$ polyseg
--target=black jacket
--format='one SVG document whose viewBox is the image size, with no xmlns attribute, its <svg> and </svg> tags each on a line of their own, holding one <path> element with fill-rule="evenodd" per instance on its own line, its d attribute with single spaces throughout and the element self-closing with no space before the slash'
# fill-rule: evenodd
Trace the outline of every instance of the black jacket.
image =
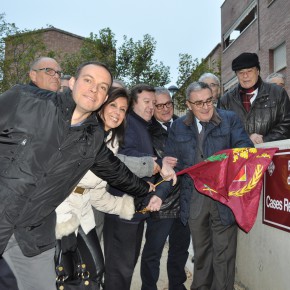
<svg viewBox="0 0 290 290">
<path fill-rule="evenodd" d="M 55 209 L 73 190 L 89 168 L 101 178 L 129 193 L 143 195 L 148 192 L 148 184 L 136 177 L 127 168 L 100 140 L 103 140 L 103 132 L 99 127 L 95 114 L 91 115 L 84 123 L 76 127 L 71 127 L 71 119 L 75 106 L 70 90 L 64 94 L 59 94 L 27 85 L 18 85 L 0 95 L 0 227 L 0 254 L 2 253 L 11 235 L 14 234 L 24 255 L 33 256 L 55 246 Z"/>
<path fill-rule="evenodd" d="M 260 134 L 264 136 L 263 138 L 264 142 L 288 139 L 290 136 L 290 103 L 289 98 L 285 90 L 277 85 L 265 83 L 266 82 L 261 81 L 257 96 L 249 112 L 245 110 L 240 97 L 238 84 L 231 90 L 225 93 L 221 100 L 221 104 L 220 108 L 233 111 L 238 114 L 245 126 L 246 132 L 250 135 L 254 133 Z"/>
<path fill-rule="evenodd" d="M 177 183 L 172 189 L 169 193 L 165 200 L 163 202 L 160 211 L 157 212 L 153 212 L 150 214 L 152 218 L 174 218 L 179 217 L 180 209 L 179 199 L 180 195 L 180 183 L 179 178 Z M 149 132 L 151 136 L 153 148 L 154 148 L 155 154 L 158 158 L 162 159 L 165 155 L 164 156 L 165 145 L 168 137 L 168 133 L 157 120 L 153 116 L 151 125 L 149 127 Z M 174 116 L 174 119 L 177 119 L 177 116 Z"/>
<path fill-rule="evenodd" d="M 119 148 L 118 153 L 123 154 L 129 156 L 139 157 L 148 156 L 153 156 L 154 152 L 152 146 L 151 138 L 148 131 L 148 127 L 150 123 L 145 120 L 133 111 L 128 114 L 126 121 L 126 126 L 123 145 Z M 137 210 L 139 210 L 147 205 L 150 198 L 149 195 L 146 199 L 140 198 L 135 199 L 135 205 Z M 139 221 L 144 219 L 149 216 L 146 214 L 136 213 L 132 220 L 126 222 L 138 223 Z M 123 196 L 127 191 L 117 189 L 110 185 L 109 192 L 116 196 Z M 144 177 L 143 180 L 154 182 L 154 177 Z M 119 218 L 117 215 L 115 218 Z"/>
</svg>

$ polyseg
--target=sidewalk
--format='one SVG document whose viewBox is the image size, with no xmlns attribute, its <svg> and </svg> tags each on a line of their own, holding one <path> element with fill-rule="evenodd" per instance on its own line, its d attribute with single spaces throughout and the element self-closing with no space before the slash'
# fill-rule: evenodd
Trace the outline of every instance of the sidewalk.
<svg viewBox="0 0 290 290">
<path fill-rule="evenodd" d="M 158 290 L 168 290 L 168 283 L 166 265 L 167 261 L 168 243 L 169 242 L 166 242 L 162 255 L 160 263 L 160 273 L 159 280 L 157 284 L 158 288 Z M 190 286 L 192 282 L 193 274 L 193 262 L 192 264 L 193 251 L 192 244 L 190 244 L 189 249 L 189 256 L 186 265 L 185 270 L 187 274 L 187 280 L 185 284 L 185 287 L 189 290 L 190 290 Z M 141 261 L 140 255 L 136 266 L 135 269 L 130 290 L 140 290 L 141 288 L 140 267 L 140 259 Z M 246 290 L 243 286 L 236 283 L 234 286 L 234 290 Z M 145 240 L 143 237 L 143 239 L 141 253 L 142 253 L 143 248 Z"/>
<path fill-rule="evenodd" d="M 162 255 L 160 265 L 160 273 L 159 280 L 157 286 L 158 286 L 158 290 L 167 290 L 168 288 L 168 283 L 166 266 L 167 260 L 168 246 L 168 242 L 166 242 Z M 190 245 L 189 250 L 189 255 L 185 270 L 186 270 L 187 276 L 188 277 L 186 283 L 185 282 L 185 287 L 189 290 L 192 282 L 192 278 L 193 264 L 191 261 L 193 253 L 192 250 L 192 245 Z M 140 255 L 136 266 L 135 269 L 131 286 L 131 290 L 140 290 L 141 288 L 140 267 L 140 262 L 141 258 Z M 145 241 L 144 237 L 143 240 L 141 252 L 142 253 L 143 246 Z"/>
</svg>

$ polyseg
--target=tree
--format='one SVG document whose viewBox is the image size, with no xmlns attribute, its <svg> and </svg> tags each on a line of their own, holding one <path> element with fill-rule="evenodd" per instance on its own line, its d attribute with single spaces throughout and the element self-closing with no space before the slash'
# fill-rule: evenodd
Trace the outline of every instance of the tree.
<svg viewBox="0 0 290 290">
<path fill-rule="evenodd" d="M 156 86 L 163 86 L 170 81 L 169 78 L 169 67 L 166 67 L 162 62 L 158 63 L 153 58 L 156 48 L 156 42 L 149 34 L 145 35 L 142 41 L 134 42 L 132 38 L 123 37 L 124 42 L 117 50 L 115 36 L 109 28 L 105 28 L 99 31 L 99 35 L 91 33 L 89 38 L 85 39 L 82 47 L 80 51 L 74 54 L 65 55 L 65 56 L 61 64 L 63 71 L 67 74 L 73 75 L 77 66 L 85 61 L 96 60 L 103 62 L 109 66 L 115 78 L 123 80 L 128 86 L 131 86 L 138 83 L 147 83 Z"/>
<path fill-rule="evenodd" d="M 29 79 L 28 77 L 29 65 L 35 58 L 40 56 L 45 49 L 41 36 L 37 31 L 19 30 L 14 23 L 7 23 L 4 18 L 5 14 L 0 14 L 0 74 L 1 78 L 0 83 L 0 91 L 2 92 L 10 88 L 17 83 L 27 83 Z"/>
<path fill-rule="evenodd" d="M 115 36 L 110 28 L 101 29 L 98 34 L 90 33 L 89 37 L 84 39 L 83 44 L 80 50 L 74 53 L 65 54 L 61 52 L 49 51 L 48 52 L 42 40 L 42 30 L 37 30 L 31 31 L 25 30 L 21 31 L 13 24 L 6 23 L 4 19 L 4 14 L 0 14 L 0 31 L 1 35 L 0 54 L 0 90 L 3 91 L 9 88 L 16 83 L 24 83 L 28 82 L 28 78 L 29 64 L 36 58 L 41 55 L 46 55 L 60 60 L 60 64 L 64 73 L 74 75 L 76 69 L 82 62 L 96 60 L 102 62 L 108 65 L 111 70 L 114 77 L 123 80 L 129 87 L 138 83 L 147 83 L 156 86 L 163 86 L 170 81 L 169 76 L 170 76 L 169 67 L 160 62 L 159 63 L 153 58 L 156 48 L 156 41 L 149 35 L 144 35 L 143 39 L 136 42 L 124 35 L 124 42 L 117 50 Z"/>
<path fill-rule="evenodd" d="M 99 61 L 107 64 L 112 71 L 113 75 L 115 73 L 116 65 L 116 42 L 114 33 L 108 28 L 104 28 L 99 31 L 99 35 L 97 34 L 90 33 L 90 37 L 84 39 L 83 45 L 79 51 L 73 54 L 65 54 L 61 63 L 61 67 L 66 74 L 74 75 L 76 68 L 82 63 L 88 61 Z"/>
<path fill-rule="evenodd" d="M 134 42 L 132 38 L 123 37 L 124 42 L 119 48 L 117 52 L 116 74 L 115 77 L 124 81 L 128 86 L 132 86 L 139 83 L 146 83 L 155 86 L 163 86 L 170 81 L 170 76 L 169 67 L 164 65 L 163 62 L 157 63 L 157 61 L 153 59 L 156 48 L 156 41 L 150 35 L 146 34 L 141 41 Z"/>
<path fill-rule="evenodd" d="M 185 110 L 186 108 L 185 99 L 186 101 L 186 89 L 191 82 L 197 81 L 202 74 L 206 72 L 210 72 L 215 74 L 219 77 L 219 73 L 209 68 L 207 63 L 203 58 L 200 62 L 197 58 L 193 59 L 191 55 L 184 53 L 186 54 L 179 54 L 179 70 L 177 84 L 179 88 L 178 92 L 174 95 L 175 103 L 178 109 Z M 220 71 L 220 67 L 215 68 Z"/>
</svg>

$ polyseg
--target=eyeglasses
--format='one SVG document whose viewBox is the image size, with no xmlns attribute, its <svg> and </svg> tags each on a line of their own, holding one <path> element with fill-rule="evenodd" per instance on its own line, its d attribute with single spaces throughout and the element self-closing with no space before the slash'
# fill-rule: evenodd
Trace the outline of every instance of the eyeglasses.
<svg viewBox="0 0 290 290">
<path fill-rule="evenodd" d="M 203 108 L 203 107 L 205 104 L 210 107 L 215 103 L 213 97 L 210 98 L 205 101 L 199 101 L 193 102 L 189 100 L 186 100 L 190 103 L 194 105 L 198 108 Z"/>
<path fill-rule="evenodd" d="M 219 87 L 219 84 L 213 83 L 209 83 L 211 84 L 208 84 L 210 88 Z"/>
<path fill-rule="evenodd" d="M 44 71 L 47 75 L 54 76 L 56 74 L 58 74 L 59 77 L 62 77 L 63 75 L 64 74 L 60 71 L 57 71 L 51 68 L 41 68 L 39 69 L 33 69 L 33 71 Z"/>
<path fill-rule="evenodd" d="M 155 106 L 157 109 L 158 110 L 164 109 L 166 107 L 167 108 L 171 108 L 173 106 L 173 102 L 172 101 L 162 104 L 156 104 Z"/>
</svg>

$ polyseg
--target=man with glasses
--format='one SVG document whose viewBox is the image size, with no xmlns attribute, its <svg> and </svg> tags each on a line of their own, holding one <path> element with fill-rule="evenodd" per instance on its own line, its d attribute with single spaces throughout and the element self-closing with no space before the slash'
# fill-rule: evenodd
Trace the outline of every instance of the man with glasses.
<svg viewBox="0 0 290 290">
<path fill-rule="evenodd" d="M 167 263 L 167 269 L 169 284 L 169 289 L 186 289 L 183 283 L 186 281 L 187 277 L 185 271 L 185 267 L 188 256 L 188 249 L 190 242 L 190 234 L 188 225 L 184 226 L 181 222 L 179 217 L 180 213 L 180 205 L 179 201 L 180 191 L 179 181 L 172 189 L 163 203 L 159 211 L 150 213 L 150 217 L 146 221 L 147 225 L 146 234 L 146 240 L 142 254 L 141 267 L 142 290 L 157 290 L 157 284 L 159 276 L 159 270 L 160 260 L 165 243 L 168 237 L 169 247 Z M 169 92 L 166 88 L 158 87 L 155 90 L 156 102 L 151 124 L 148 129 L 151 137 L 155 155 L 161 160 L 164 156 L 165 146 L 172 122 L 178 118 L 174 114 L 173 103 Z M 176 159 L 170 161 L 175 165 Z M 171 157 L 165 157 L 167 160 Z M 160 177 L 156 176 L 157 180 Z"/>
<path fill-rule="evenodd" d="M 286 139 L 290 138 L 290 103 L 288 95 L 284 88 L 276 85 L 264 82 L 260 76 L 260 65 L 258 57 L 256 53 L 250 53 L 246 52 L 241 54 L 232 61 L 232 70 L 235 72 L 238 79 L 238 84 L 224 94 L 221 100 L 221 108 L 236 112 L 243 122 L 246 130 L 254 144 Z"/>
<path fill-rule="evenodd" d="M 31 80 L 30 85 L 36 86 L 42 89 L 43 89 L 56 92 L 60 89 L 61 84 L 61 80 L 62 74 L 61 69 L 57 61 L 52 58 L 46 57 L 40 57 L 33 62 L 30 67 L 29 76 Z"/>
<path fill-rule="evenodd" d="M 207 83 L 210 87 L 212 91 L 212 95 L 214 99 L 215 103 L 215 105 L 218 109 L 220 106 L 220 81 L 218 77 L 212 73 L 205 73 L 201 75 L 198 81 L 201 82 Z"/>
<path fill-rule="evenodd" d="M 38 88 L 56 92 L 60 89 L 60 78 L 62 74 L 59 64 L 53 58 L 45 57 L 40 57 L 33 62 L 30 67 L 29 76 L 31 81 L 30 81 L 29 85 L 38 87 Z M 15 290 L 19 288 L 17 288 L 16 281 L 13 274 L 4 260 L 0 256 L 0 288 L 4 288 L 8 290 L 11 289 Z"/>
<path fill-rule="evenodd" d="M 183 174 L 180 178 L 180 218 L 184 225 L 188 222 L 192 238 L 194 253 L 194 269 L 193 282 L 191 286 L 192 290 L 201 290 L 218 289 L 233 290 L 234 286 L 237 231 L 237 227 L 232 211 L 226 206 L 197 191 L 191 178 Z M 178 161 L 175 168 L 177 172 L 200 162 L 217 152 L 221 150 L 238 147 L 253 147 L 252 143 L 244 129 L 243 124 L 234 112 L 226 111 L 215 108 L 211 88 L 204 82 L 194 82 L 187 87 L 186 94 L 186 104 L 189 110 L 186 116 L 181 117 L 172 123 L 165 149 L 165 155 L 176 157 Z M 162 182 L 156 189 L 155 194 L 164 200 L 170 190 L 171 182 Z"/>
</svg>

